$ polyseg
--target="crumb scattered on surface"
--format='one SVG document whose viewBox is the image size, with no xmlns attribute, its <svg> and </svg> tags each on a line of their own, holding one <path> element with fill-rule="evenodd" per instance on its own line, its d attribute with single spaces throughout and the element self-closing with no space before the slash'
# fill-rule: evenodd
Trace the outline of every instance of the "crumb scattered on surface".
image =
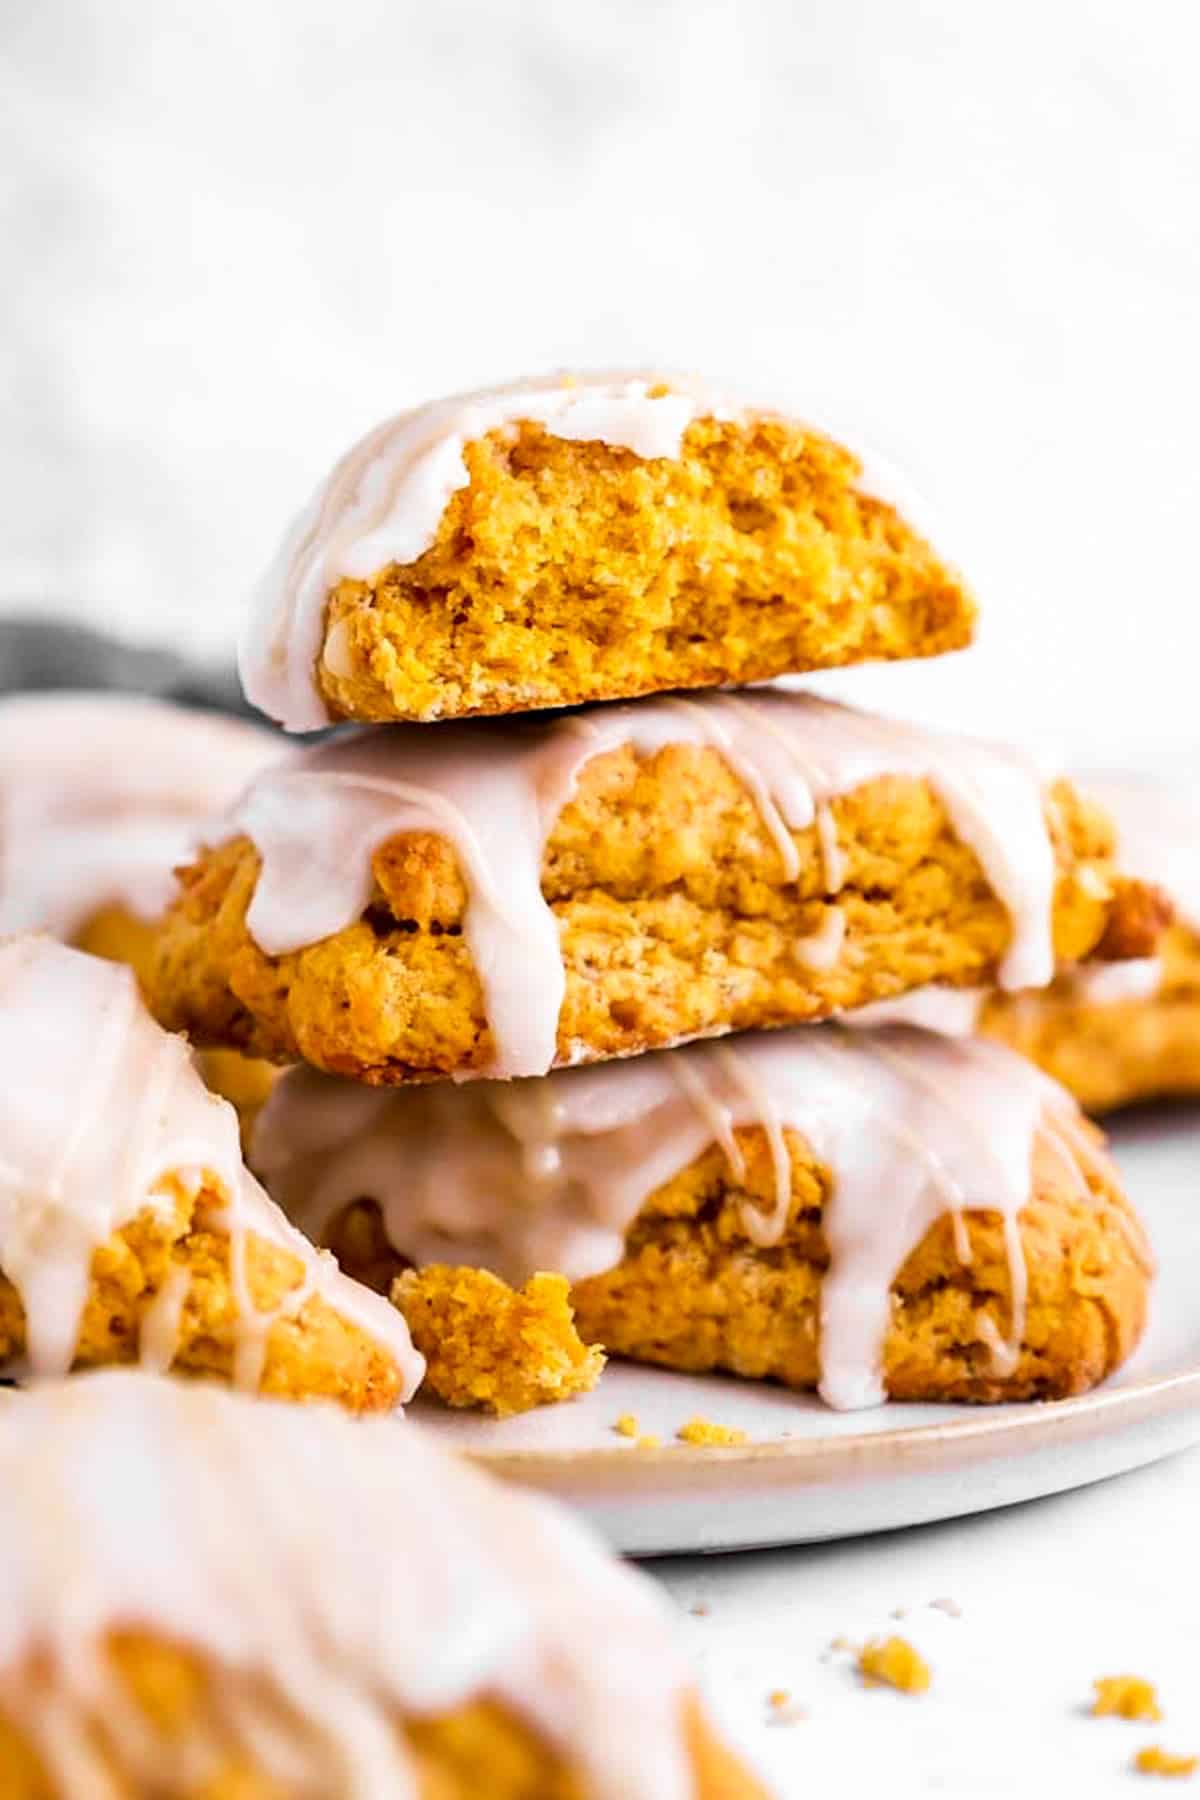
<svg viewBox="0 0 1200 1800">
<path fill-rule="evenodd" d="M 708 1616 L 711 1610 L 710 1606 L 707 1603 L 699 1602 L 690 1607 L 689 1611 L 694 1616 Z"/>
<path fill-rule="evenodd" d="M 769 1713 L 769 1722 L 773 1724 L 789 1724 L 799 1722 L 807 1718 L 807 1709 L 794 1700 L 787 1689 L 777 1689 L 770 1692 L 767 1698 Z"/>
<path fill-rule="evenodd" d="M 839 1634 L 829 1641 L 827 1648 L 829 1653 L 834 1653 L 850 1651 L 854 1648 L 852 1641 L 843 1634 Z"/>
<path fill-rule="evenodd" d="M 897 1607 L 891 1611 L 889 1616 L 893 1619 L 898 1620 L 905 1618 L 907 1615 L 908 1609 L 904 1607 Z"/>
<path fill-rule="evenodd" d="M 898 1635 L 883 1639 L 871 1640 L 858 1651 L 858 1668 L 866 1686 L 886 1685 L 904 1693 L 915 1694 L 925 1692 L 931 1686 L 931 1673 L 927 1664 L 911 1644 Z"/>
<path fill-rule="evenodd" d="M 637 1438 L 639 1434 L 639 1424 L 636 1414 L 626 1413 L 619 1416 L 614 1424 L 613 1429 L 616 1434 L 627 1439 Z"/>
<path fill-rule="evenodd" d="M 1157 1721 L 1163 1718 L 1153 1684 L 1139 1677 L 1127 1675 L 1096 1678 L 1093 1684 L 1095 1696 L 1091 1710 L 1093 1717 L 1114 1716 L 1133 1721 Z"/>
<path fill-rule="evenodd" d="M 736 1447 L 748 1443 L 747 1433 L 743 1430 L 722 1425 L 697 1414 L 680 1427 L 675 1435 L 679 1440 L 690 1445 L 705 1447 Z"/>
<path fill-rule="evenodd" d="M 1133 1767 L 1140 1774 L 1182 1778 L 1187 1778 L 1194 1774 L 1200 1762 L 1200 1757 L 1169 1752 L 1159 1746 L 1147 1746 L 1140 1750 L 1134 1758 Z"/>
<path fill-rule="evenodd" d="M 657 1434 L 645 1434 L 638 1437 L 636 1441 L 636 1448 L 641 1449 L 652 1449 L 660 1447 L 661 1439 Z"/>
<path fill-rule="evenodd" d="M 961 1607 L 952 1597 L 940 1597 L 929 1602 L 930 1607 L 941 1612 L 954 1619 L 959 1619 L 963 1616 Z"/>
<path fill-rule="evenodd" d="M 593 1389 L 606 1360 L 599 1347 L 584 1345 L 575 1329 L 567 1280 L 559 1274 L 539 1273 L 515 1291 L 487 1270 L 431 1264 L 419 1270 L 407 1270 L 394 1281 L 390 1297 L 406 1319 L 413 1341 L 428 1361 L 424 1389 L 453 1408 L 478 1408 L 502 1417 Z"/>
</svg>

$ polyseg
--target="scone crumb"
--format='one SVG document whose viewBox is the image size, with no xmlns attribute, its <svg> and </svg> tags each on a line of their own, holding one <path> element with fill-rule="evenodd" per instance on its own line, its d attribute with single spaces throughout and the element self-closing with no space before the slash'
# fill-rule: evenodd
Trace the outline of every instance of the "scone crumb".
<svg viewBox="0 0 1200 1800">
<path fill-rule="evenodd" d="M 655 1434 L 645 1434 L 640 1436 L 636 1440 L 636 1448 L 641 1449 L 651 1449 L 658 1448 L 661 1442 L 660 1437 Z"/>
<path fill-rule="evenodd" d="M 911 1644 L 899 1636 L 868 1641 L 858 1652 L 858 1668 L 866 1686 L 886 1685 L 904 1693 L 915 1694 L 925 1692 L 931 1686 L 931 1674 L 927 1664 Z"/>
<path fill-rule="evenodd" d="M 702 1617 L 710 1615 L 711 1610 L 710 1606 L 704 1602 L 697 1602 L 688 1609 L 692 1616 Z"/>
<path fill-rule="evenodd" d="M 792 1698 L 788 1689 L 775 1689 L 768 1694 L 769 1722 L 773 1724 L 790 1724 L 802 1721 L 808 1717 L 807 1710 Z"/>
<path fill-rule="evenodd" d="M 773 1709 L 778 1710 L 786 1706 L 791 1697 L 789 1690 L 780 1688 L 771 1691 L 768 1695 L 768 1703 Z"/>
<path fill-rule="evenodd" d="M 432 1264 L 402 1273 L 392 1285 L 391 1299 L 406 1319 L 414 1343 L 427 1360 L 424 1390 L 454 1408 L 475 1408 L 503 1417 L 537 1406 L 567 1400 L 594 1387 L 606 1360 L 600 1348 L 584 1344 L 575 1329 L 567 1280 L 559 1274 L 538 1273 L 516 1291 L 486 1270 Z"/>
<path fill-rule="evenodd" d="M 1146 1746 L 1137 1753 L 1133 1762 L 1134 1770 L 1141 1774 L 1180 1778 L 1190 1778 L 1200 1764 L 1200 1757 L 1169 1752 L 1159 1746 Z"/>
<path fill-rule="evenodd" d="M 747 1433 L 743 1430 L 718 1424 L 698 1414 L 680 1427 L 675 1435 L 679 1440 L 690 1445 L 706 1447 L 736 1447 L 748 1443 Z"/>
<path fill-rule="evenodd" d="M 616 1434 L 627 1439 L 636 1439 L 639 1434 L 639 1424 L 637 1416 L 631 1413 L 626 1413 L 619 1416 L 614 1424 L 613 1429 Z"/>
<path fill-rule="evenodd" d="M 1132 1721 L 1160 1721 L 1163 1716 L 1158 1704 L 1156 1691 L 1152 1683 L 1128 1674 L 1095 1679 L 1093 1683 L 1095 1696 L 1091 1710 L 1093 1717 L 1115 1716 Z"/>
</svg>

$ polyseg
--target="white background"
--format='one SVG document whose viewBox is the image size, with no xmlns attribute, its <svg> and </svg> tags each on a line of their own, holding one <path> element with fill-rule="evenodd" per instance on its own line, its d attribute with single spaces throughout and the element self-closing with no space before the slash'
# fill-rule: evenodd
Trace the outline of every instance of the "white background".
<svg viewBox="0 0 1200 1800">
<path fill-rule="evenodd" d="M 883 672 L 867 689 L 893 707 L 1059 741 L 1090 756 L 1193 742 L 1200 297 L 1200 11 L 1187 0 L 577 0 L 10 0 L 0 11 L 0 153 L 4 263 L 0 285 L 0 605 L 57 603 L 112 627 L 217 652 L 231 643 L 249 585 L 286 519 L 334 455 L 382 414 L 430 393 L 535 368 L 648 361 L 742 375 L 858 425 L 929 493 L 988 610 L 984 654 L 929 670 Z"/>
</svg>

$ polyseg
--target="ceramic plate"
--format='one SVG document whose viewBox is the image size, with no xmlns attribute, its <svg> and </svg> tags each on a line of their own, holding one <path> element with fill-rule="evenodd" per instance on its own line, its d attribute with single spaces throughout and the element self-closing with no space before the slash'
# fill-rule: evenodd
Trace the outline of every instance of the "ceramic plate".
<svg viewBox="0 0 1200 1800">
<path fill-rule="evenodd" d="M 976 1512 L 1069 1489 L 1129 1470 L 1200 1442 L 1200 1112 L 1184 1108 L 1131 1114 L 1112 1131 L 1115 1153 L 1151 1234 L 1160 1264 L 1148 1334 L 1134 1359 L 1101 1390 L 1072 1401 L 989 1408 L 892 1405 L 866 1413 L 834 1414 L 810 1397 L 731 1378 L 693 1378 L 621 1364 L 610 1364 L 596 1390 L 581 1400 L 498 1423 L 417 1405 L 411 1415 L 503 1476 L 554 1494 L 583 1512 L 614 1546 L 633 1555 L 715 1551 L 843 1537 Z M 744 1449 L 697 1449 L 673 1441 L 678 1427 L 695 1414 L 744 1430 L 751 1441 Z M 612 1425 L 622 1413 L 635 1413 L 642 1433 L 658 1435 L 661 1448 L 642 1448 L 616 1435 Z"/>
</svg>

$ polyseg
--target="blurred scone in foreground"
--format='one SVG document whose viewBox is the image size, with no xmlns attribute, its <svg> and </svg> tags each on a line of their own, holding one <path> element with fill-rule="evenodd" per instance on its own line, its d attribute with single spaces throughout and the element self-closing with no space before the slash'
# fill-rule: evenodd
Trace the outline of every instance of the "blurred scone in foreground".
<svg viewBox="0 0 1200 1800">
<path fill-rule="evenodd" d="M 716 1739 L 695 1696 L 665 1602 L 648 1582 L 610 1561 L 562 1511 L 499 1486 L 433 1447 L 415 1427 L 350 1422 L 330 1408 L 297 1409 L 131 1373 L 105 1372 L 9 1399 L 0 1410 L 0 1787 L 6 1800 L 549 1800 L 765 1800 L 764 1791 Z"/>
<path fill-rule="evenodd" d="M 218 1375 L 246 1387 L 296 1399 L 329 1396 L 355 1411 L 387 1410 L 411 1395 L 424 1369 L 397 1314 L 320 1253 L 284 1217 L 243 1165 L 234 1109 L 204 1087 L 183 1040 L 164 1033 L 147 1014 L 131 970 L 62 946 L 47 937 L 0 939 L 0 1361 L 42 1378 L 93 1365 L 137 1361 L 152 1368 Z"/>
</svg>

